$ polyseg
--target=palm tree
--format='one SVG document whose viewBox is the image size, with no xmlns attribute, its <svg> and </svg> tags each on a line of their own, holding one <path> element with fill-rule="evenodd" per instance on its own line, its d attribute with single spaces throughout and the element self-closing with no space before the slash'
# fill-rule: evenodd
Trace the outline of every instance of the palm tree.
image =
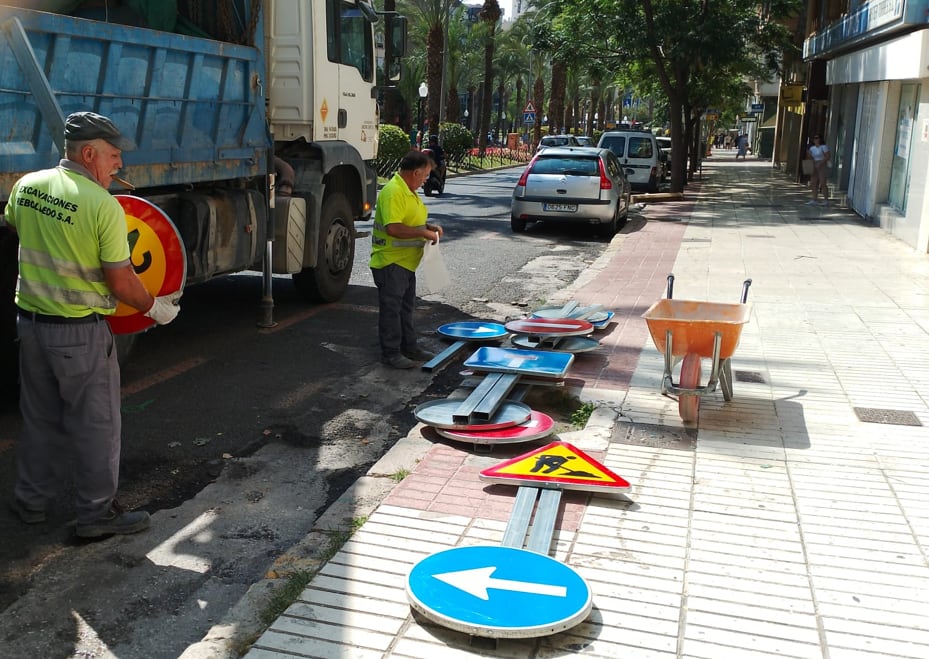
<svg viewBox="0 0 929 659">
<path fill-rule="evenodd" d="M 439 122 L 440 92 L 442 84 L 443 53 L 444 45 L 444 21 L 449 10 L 450 0 L 406 0 L 415 13 L 416 18 L 420 19 L 420 35 L 425 32 L 426 55 L 425 60 L 425 81 L 429 91 L 426 101 L 426 116 L 429 126 L 438 129 Z"/>
<path fill-rule="evenodd" d="M 483 87 L 484 91 L 481 110 L 479 144 L 482 155 L 487 147 L 487 135 L 489 127 L 492 103 L 492 96 L 494 65 L 494 55 L 496 26 L 501 17 L 502 13 L 497 0 L 485 0 L 479 15 L 481 20 L 487 28 L 484 51 L 484 70 Z"/>
</svg>

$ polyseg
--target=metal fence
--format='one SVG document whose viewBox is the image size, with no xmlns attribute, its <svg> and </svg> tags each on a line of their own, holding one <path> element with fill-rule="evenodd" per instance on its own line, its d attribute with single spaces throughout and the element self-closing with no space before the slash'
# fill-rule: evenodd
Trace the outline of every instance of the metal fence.
<svg viewBox="0 0 929 659">
<path fill-rule="evenodd" d="M 501 147 L 489 147 L 482 153 L 476 148 L 463 152 L 446 154 L 446 163 L 450 174 L 474 172 L 524 164 L 530 160 L 533 154 L 527 147 L 512 149 Z M 399 167 L 400 158 L 378 158 L 373 163 L 379 177 L 388 178 L 394 174 Z"/>
</svg>

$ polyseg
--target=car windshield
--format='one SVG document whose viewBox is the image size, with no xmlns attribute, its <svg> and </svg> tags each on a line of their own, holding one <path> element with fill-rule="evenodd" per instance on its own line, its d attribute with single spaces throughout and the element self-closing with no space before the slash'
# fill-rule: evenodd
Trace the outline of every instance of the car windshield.
<svg viewBox="0 0 929 659">
<path fill-rule="evenodd" d="M 551 137 L 542 139 L 542 144 L 546 146 L 564 146 L 569 144 L 569 138 L 555 137 Z"/>
<path fill-rule="evenodd" d="M 539 174 L 570 175 L 577 176 L 599 176 L 599 167 L 598 160 L 594 158 L 562 157 L 539 158 L 532 167 L 532 174 Z"/>
</svg>

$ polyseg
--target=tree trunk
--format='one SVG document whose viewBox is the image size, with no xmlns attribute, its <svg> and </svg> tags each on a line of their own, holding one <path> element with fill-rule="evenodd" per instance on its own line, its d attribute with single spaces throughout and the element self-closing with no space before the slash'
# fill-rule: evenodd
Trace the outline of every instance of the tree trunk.
<svg viewBox="0 0 929 659">
<path fill-rule="evenodd" d="M 487 144 L 487 134 L 490 126 L 492 101 L 493 77 L 493 59 L 494 53 L 496 25 L 502 14 L 497 0 L 485 0 L 479 15 L 481 20 L 487 24 L 488 30 L 484 50 L 484 69 L 482 109 L 481 111 L 479 143 L 481 156 L 485 153 Z"/>
<path fill-rule="evenodd" d="M 535 81 L 533 91 L 533 101 L 534 105 L 537 110 L 536 122 L 534 126 L 532 143 L 536 145 L 541 141 L 541 126 L 543 117 L 540 110 L 543 106 L 544 98 L 544 82 L 540 74 Z"/>
<path fill-rule="evenodd" d="M 444 45 L 444 38 L 442 24 L 431 26 L 427 35 L 427 58 L 426 65 L 428 94 L 427 101 L 426 120 L 431 134 L 438 134 L 440 121 L 439 114 L 441 101 L 442 55 Z M 424 132 L 424 143 L 426 137 Z"/>
<path fill-rule="evenodd" d="M 561 133 L 565 132 L 565 114 L 564 99 L 566 79 L 566 65 L 562 62 L 556 60 L 552 62 L 551 75 L 550 97 L 548 114 L 549 120 L 549 133 Z"/>
</svg>

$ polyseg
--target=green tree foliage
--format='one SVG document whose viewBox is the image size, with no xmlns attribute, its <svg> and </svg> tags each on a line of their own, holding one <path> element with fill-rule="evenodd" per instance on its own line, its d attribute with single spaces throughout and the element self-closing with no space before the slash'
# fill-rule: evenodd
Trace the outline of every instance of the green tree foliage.
<svg viewBox="0 0 929 659">
<path fill-rule="evenodd" d="M 802 7 L 802 0 L 552 0 L 546 5 L 557 10 L 563 27 L 576 36 L 570 45 L 581 58 L 596 65 L 600 71 L 617 72 L 636 64 L 650 67 L 667 100 L 673 148 L 677 153 L 686 153 L 686 144 L 691 143 L 693 119 L 731 88 L 730 82 L 748 77 L 766 77 L 760 71 L 779 62 L 779 53 L 790 48 L 790 35 L 783 21 Z M 684 188 L 686 162 L 684 158 L 674 158 L 671 189 L 678 192 Z"/>
</svg>

